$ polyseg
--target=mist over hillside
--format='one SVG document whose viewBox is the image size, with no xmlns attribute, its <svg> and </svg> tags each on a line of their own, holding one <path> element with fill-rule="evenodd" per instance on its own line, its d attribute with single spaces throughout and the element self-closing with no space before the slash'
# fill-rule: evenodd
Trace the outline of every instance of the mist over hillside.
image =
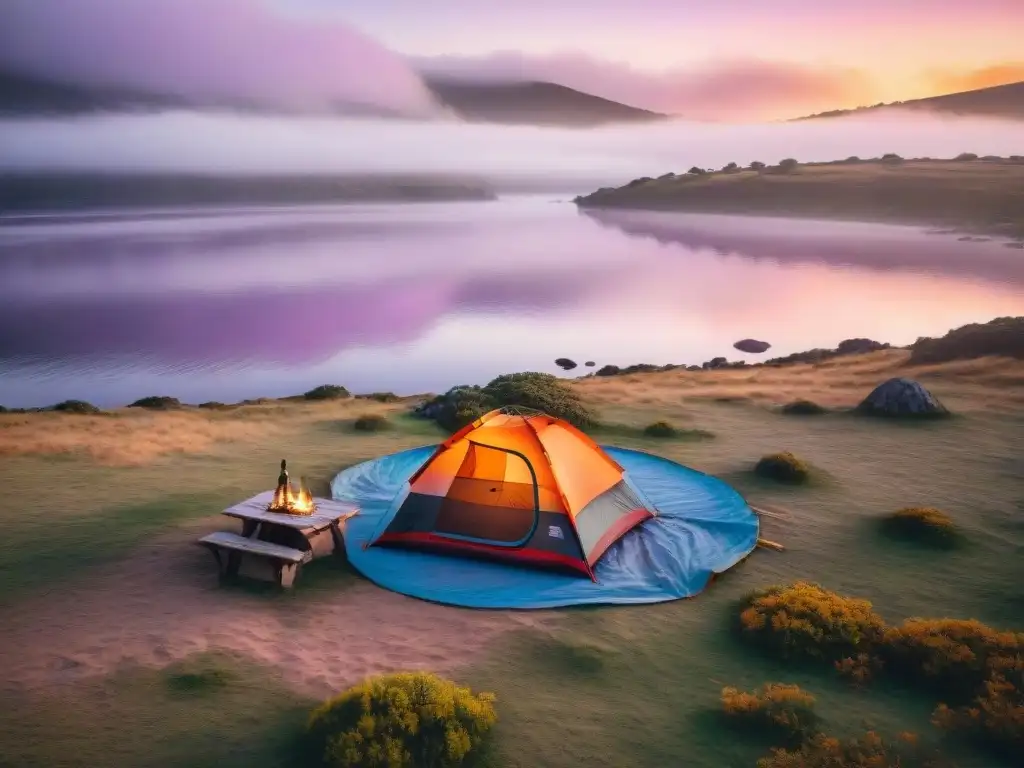
<svg viewBox="0 0 1024 768">
<path fill-rule="evenodd" d="M 600 127 L 585 131 L 548 127 L 386 120 L 253 116 L 176 111 L 153 114 L 127 115 L 109 114 L 61 119 L 0 119 L 0 171 L 130 171 L 223 174 L 342 174 L 407 173 L 467 175 L 511 182 L 527 179 L 543 181 L 545 190 L 562 185 L 579 193 L 604 184 L 621 184 L 635 177 L 684 172 L 692 166 L 717 169 L 728 163 L 775 162 L 790 156 L 802 161 L 826 161 L 855 155 L 866 158 L 894 152 L 906 157 L 952 157 L 966 151 L 997 155 L 1021 154 L 1020 123 L 978 119 L 879 114 L 841 120 L 743 125 L 714 125 L 672 120 L 637 125 Z"/>
</svg>

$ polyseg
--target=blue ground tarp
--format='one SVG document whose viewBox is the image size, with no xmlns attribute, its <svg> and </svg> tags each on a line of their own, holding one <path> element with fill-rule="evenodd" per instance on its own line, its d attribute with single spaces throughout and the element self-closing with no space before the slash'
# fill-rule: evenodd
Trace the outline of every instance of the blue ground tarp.
<svg viewBox="0 0 1024 768">
<path fill-rule="evenodd" d="M 534 609 L 587 604 L 633 604 L 662 602 L 692 596 L 702 591 L 712 576 L 736 564 L 755 548 L 759 530 L 759 519 L 737 492 L 722 481 L 654 455 L 604 446 L 609 455 L 622 465 L 632 482 L 661 513 L 624 536 L 606 552 L 595 568 L 596 583 L 586 578 L 496 563 L 394 548 L 363 546 L 387 524 L 382 518 L 405 482 L 437 448 L 429 445 L 365 462 L 342 471 L 332 482 L 332 497 L 360 504 L 361 512 L 348 521 L 345 534 L 346 551 L 351 564 L 368 579 L 385 588 L 417 598 L 465 607 Z"/>
</svg>

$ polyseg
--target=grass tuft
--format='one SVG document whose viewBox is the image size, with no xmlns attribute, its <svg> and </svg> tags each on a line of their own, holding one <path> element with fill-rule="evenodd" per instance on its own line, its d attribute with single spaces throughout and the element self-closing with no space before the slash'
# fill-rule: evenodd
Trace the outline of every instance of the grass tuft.
<svg viewBox="0 0 1024 768">
<path fill-rule="evenodd" d="M 792 453 L 787 451 L 763 456 L 755 466 L 754 471 L 758 476 L 789 484 L 802 484 L 807 482 L 810 476 L 810 470 L 807 464 Z"/>
</svg>

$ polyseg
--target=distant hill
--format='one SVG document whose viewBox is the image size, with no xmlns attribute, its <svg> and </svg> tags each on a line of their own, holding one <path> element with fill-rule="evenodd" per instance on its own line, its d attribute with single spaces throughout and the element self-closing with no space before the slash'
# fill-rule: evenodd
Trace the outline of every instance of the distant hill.
<svg viewBox="0 0 1024 768">
<path fill-rule="evenodd" d="M 427 78 L 426 83 L 438 100 L 467 121 L 512 124 L 536 124 L 581 127 L 612 123 L 648 122 L 667 118 L 667 115 L 633 107 L 549 82 L 487 83 Z"/>
<path fill-rule="evenodd" d="M 639 122 L 663 119 L 665 115 L 631 107 L 556 84 L 541 82 L 489 84 L 427 79 L 427 85 L 438 102 L 466 120 L 489 123 L 551 125 L 582 127 L 619 122 Z M 146 92 L 114 87 L 98 87 L 58 82 L 20 73 L 0 71 L 0 115 L 66 115 L 108 111 L 143 112 L 175 108 L 211 109 L 250 113 L 273 112 L 268 106 L 235 101 L 195 102 L 176 95 Z M 330 108 L 334 114 L 355 117 L 380 117 L 397 118 L 401 116 L 370 105 L 339 103 Z"/>
<path fill-rule="evenodd" d="M 932 97 L 876 105 L 847 110 L 834 110 L 796 118 L 795 121 L 857 115 L 884 110 L 922 110 L 945 114 L 965 116 L 994 117 L 1024 120 L 1024 82 L 1010 84 Z"/>
</svg>

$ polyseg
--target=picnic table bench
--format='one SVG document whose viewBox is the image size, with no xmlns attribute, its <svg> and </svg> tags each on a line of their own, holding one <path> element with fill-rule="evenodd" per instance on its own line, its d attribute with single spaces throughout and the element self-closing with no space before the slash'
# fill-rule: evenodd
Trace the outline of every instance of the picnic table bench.
<svg viewBox="0 0 1024 768">
<path fill-rule="evenodd" d="M 317 511 L 310 515 L 296 515 L 266 511 L 273 493 L 265 492 L 225 510 L 221 514 L 243 521 L 241 534 L 225 531 L 214 532 L 200 539 L 198 543 L 213 552 L 222 576 L 243 575 L 273 581 L 286 589 L 292 586 L 302 566 L 315 559 L 345 551 L 342 533 L 343 522 L 358 512 L 358 506 L 327 499 L 315 499 Z"/>
</svg>

